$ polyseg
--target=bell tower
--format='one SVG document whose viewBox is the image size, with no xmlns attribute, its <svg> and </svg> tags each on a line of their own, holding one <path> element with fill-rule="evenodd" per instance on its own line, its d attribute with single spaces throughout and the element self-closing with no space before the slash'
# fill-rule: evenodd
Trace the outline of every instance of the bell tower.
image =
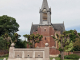
<svg viewBox="0 0 80 60">
<path fill-rule="evenodd" d="M 40 25 L 51 25 L 51 8 L 48 7 L 48 3 L 47 0 L 43 0 L 42 6 L 40 10 Z"/>
</svg>

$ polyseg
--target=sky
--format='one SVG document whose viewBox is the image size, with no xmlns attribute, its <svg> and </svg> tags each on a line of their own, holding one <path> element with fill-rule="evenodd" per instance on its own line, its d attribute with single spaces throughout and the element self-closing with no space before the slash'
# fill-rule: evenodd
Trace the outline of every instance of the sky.
<svg viewBox="0 0 80 60">
<path fill-rule="evenodd" d="M 0 16 L 5 15 L 11 16 L 11 17 L 15 18 L 17 23 L 18 23 L 20 27 L 19 26 L 19 31 L 17 33 L 21 35 L 21 39 L 25 40 L 24 39 L 23 35 L 28 34 L 30 34 L 30 31 L 32 23 L 33 21 L 33 24 L 39 24 L 40 20 L 40 16 L 39 11 L 42 5 L 42 1 L 44 0 L 0 0 Z M 51 17 L 51 22 L 56 24 L 57 23 L 63 23 L 64 21 L 65 29 L 68 30 L 72 30 L 70 29 L 74 30 L 74 29 L 78 31 L 80 34 L 80 0 L 48 0 L 48 4 L 51 9 L 52 14 Z"/>
</svg>

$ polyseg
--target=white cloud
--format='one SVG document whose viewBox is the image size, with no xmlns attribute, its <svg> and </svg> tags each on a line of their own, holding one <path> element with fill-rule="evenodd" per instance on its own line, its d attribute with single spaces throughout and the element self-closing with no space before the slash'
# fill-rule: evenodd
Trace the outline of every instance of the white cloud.
<svg viewBox="0 0 80 60">
<path fill-rule="evenodd" d="M 6 15 L 16 18 L 16 19 L 20 26 L 19 28 L 19 32 L 18 33 L 22 35 L 27 34 L 31 33 L 30 32 L 32 22 L 35 24 L 39 24 L 40 20 L 39 7 L 40 9 L 42 5 L 42 1 L 44 0 L 0 0 L 0 16 L 5 15 Z M 63 23 L 63 20 L 65 24 L 65 28 L 68 28 L 76 26 L 80 26 L 80 0 L 48 0 L 49 7 L 51 7 L 52 12 L 51 19 L 52 23 Z"/>
</svg>

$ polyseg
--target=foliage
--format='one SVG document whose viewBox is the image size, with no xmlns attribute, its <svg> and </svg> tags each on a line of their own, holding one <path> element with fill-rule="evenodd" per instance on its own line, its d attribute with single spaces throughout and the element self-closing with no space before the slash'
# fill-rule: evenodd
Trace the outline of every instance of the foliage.
<svg viewBox="0 0 80 60">
<path fill-rule="evenodd" d="M 16 21 L 16 19 L 12 17 L 6 16 L 8 15 L 2 15 L 4 16 L 0 16 L 0 36 L 6 34 L 4 33 L 8 33 L 8 35 L 12 36 L 14 33 L 18 31 L 19 25 Z"/>
<path fill-rule="evenodd" d="M 54 38 L 56 42 L 57 41 L 59 45 L 59 49 L 58 50 L 60 51 L 61 55 L 61 60 L 64 60 L 64 51 L 69 51 L 73 49 L 73 44 L 71 40 L 70 42 L 70 35 L 72 34 L 66 34 L 68 33 L 64 32 L 60 35 L 56 34 L 56 36 L 53 36 L 53 40 Z"/>
<path fill-rule="evenodd" d="M 27 46 L 26 41 L 23 41 L 20 39 L 19 38 L 15 45 L 15 48 L 26 48 L 26 44 Z"/>
<path fill-rule="evenodd" d="M 74 39 L 76 40 L 73 44 L 74 48 L 72 49 L 75 51 L 80 51 L 80 39 L 78 38 Z"/>
<path fill-rule="evenodd" d="M 58 57 L 61 57 L 61 55 L 60 53 Z"/>
<path fill-rule="evenodd" d="M 29 46 L 30 47 L 34 48 L 35 47 L 35 43 L 38 43 L 42 40 L 43 36 L 38 34 L 33 34 L 29 35 L 25 34 L 27 35 L 22 35 L 27 38 Z M 32 46 L 31 47 L 31 45 L 32 45 Z"/>
<path fill-rule="evenodd" d="M 71 34 L 70 37 L 70 41 L 74 42 L 73 43 L 73 49 L 70 51 L 80 51 L 80 40 L 79 42 L 80 38 L 79 35 L 80 37 L 80 33 L 76 33 L 78 32 L 75 30 L 70 30 L 65 32 L 67 33 L 65 34 Z"/>
<path fill-rule="evenodd" d="M 8 57 L 10 55 L 8 54 L 3 55 L 5 56 L 0 56 L 1 57 Z"/>
<path fill-rule="evenodd" d="M 80 57 L 80 56 L 79 56 L 75 54 L 71 54 L 69 55 L 65 55 L 64 58 L 67 59 L 79 59 Z"/>
<path fill-rule="evenodd" d="M 79 38 L 75 35 L 74 30 L 68 30 L 70 31 L 66 31 L 65 30 L 66 34 L 71 34 L 70 37 L 70 41 L 75 42 L 76 40 L 74 39 Z M 80 37 L 80 33 L 78 33 L 79 35 Z"/>
<path fill-rule="evenodd" d="M 53 39 L 54 37 L 55 41 L 58 41 L 59 49 L 59 51 L 70 51 L 73 47 L 73 43 L 74 42 L 70 41 L 70 35 L 72 34 L 66 34 L 66 32 L 62 32 L 64 33 L 60 35 L 56 34 L 57 38 L 56 39 L 53 35 Z"/>
<path fill-rule="evenodd" d="M 0 57 L 0 60 L 4 60 L 2 59 L 6 58 L 6 60 L 8 60 L 8 57 Z"/>
<path fill-rule="evenodd" d="M 6 41 L 2 38 L 4 37 L 0 37 L 0 50 L 5 50 L 6 48 Z"/>
<path fill-rule="evenodd" d="M 72 45 L 74 46 L 73 51 L 80 51 L 80 33 L 77 33 L 76 29 L 75 31 L 74 29 L 74 33 L 77 37 L 75 40 L 74 44 Z"/>
<path fill-rule="evenodd" d="M 60 57 L 55 57 L 55 59 L 56 60 L 60 60 Z M 63 59 L 66 60 L 79 60 L 77 59 Z M 49 59 L 52 60 L 54 57 L 52 58 Z"/>
<path fill-rule="evenodd" d="M 58 51 L 59 49 L 59 51 L 63 51 L 63 49 L 59 47 Z"/>
<path fill-rule="evenodd" d="M 14 33 L 12 37 L 11 36 L 12 42 L 16 43 L 20 36 L 18 33 Z"/>
</svg>

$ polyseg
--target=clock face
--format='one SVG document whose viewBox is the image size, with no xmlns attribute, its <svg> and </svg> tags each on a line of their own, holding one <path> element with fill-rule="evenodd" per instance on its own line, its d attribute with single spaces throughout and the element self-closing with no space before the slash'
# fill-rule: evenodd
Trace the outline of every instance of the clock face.
<svg viewBox="0 0 80 60">
<path fill-rule="evenodd" d="M 46 12 L 48 10 L 44 9 L 43 8 L 43 12 Z"/>
</svg>

